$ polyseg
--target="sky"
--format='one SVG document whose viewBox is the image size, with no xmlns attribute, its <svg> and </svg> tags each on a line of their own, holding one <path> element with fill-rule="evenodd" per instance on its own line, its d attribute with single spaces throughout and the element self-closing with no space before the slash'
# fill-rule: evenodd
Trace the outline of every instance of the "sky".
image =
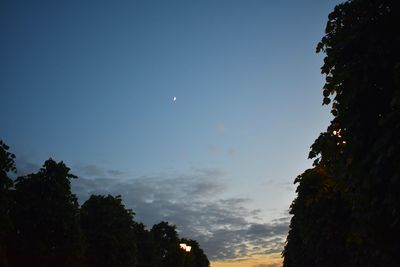
<svg viewBox="0 0 400 267">
<path fill-rule="evenodd" d="M 92 194 L 121 194 L 125 205 L 136 213 L 135 220 L 145 223 L 149 228 L 163 219 L 175 224 L 181 236 L 196 239 L 209 257 L 212 267 L 281 267 L 280 257 L 290 220 L 288 209 L 295 196 L 294 178 L 312 165 L 307 158 L 310 145 L 328 125 L 331 118 L 328 107 L 322 105 L 322 89 L 324 78 L 320 72 L 324 57 L 315 53 L 316 45 L 323 35 L 328 15 L 339 1 L 276 1 L 266 0 L 166 1 L 20 1 L 2 0 L 0 4 L 0 115 L 0 137 L 17 157 L 18 175 L 36 172 L 48 157 L 66 163 L 79 178 L 73 182 L 72 189 L 82 203 Z"/>
</svg>

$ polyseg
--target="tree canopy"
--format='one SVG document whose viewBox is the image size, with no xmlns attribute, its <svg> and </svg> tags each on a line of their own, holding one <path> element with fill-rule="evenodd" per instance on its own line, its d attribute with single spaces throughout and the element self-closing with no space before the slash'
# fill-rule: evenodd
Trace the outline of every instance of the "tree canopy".
<svg viewBox="0 0 400 267">
<path fill-rule="evenodd" d="M 10 188 L 12 187 L 13 183 L 12 179 L 7 174 L 11 172 L 16 172 L 15 161 L 15 155 L 8 151 L 9 147 L 0 140 L 0 230 L 0 266 L 8 266 L 7 251 L 7 246 L 10 242 L 11 235 L 13 230 L 13 225 L 10 216 L 10 203 L 12 202 Z"/>
<path fill-rule="evenodd" d="M 159 223 L 154 225 L 151 230 L 154 242 L 154 246 L 153 265 L 159 267 L 181 267 L 183 264 L 183 254 L 180 248 L 179 243 L 179 238 L 177 233 L 175 225 L 170 225 L 168 222 L 162 221 Z"/>
<path fill-rule="evenodd" d="M 135 225 L 133 219 L 134 213 L 130 210 L 125 208 L 123 204 L 120 196 L 114 197 L 110 195 L 106 196 L 97 195 L 93 195 L 82 205 L 81 212 L 81 225 L 87 241 L 87 260 L 88 266 L 99 267 L 113 266 L 117 267 L 130 266 L 136 266 L 137 250 L 136 246 Z"/>
<path fill-rule="evenodd" d="M 286 246 L 284 252 L 284 266 L 398 266 L 400 259 L 397 252 L 400 248 L 400 142 L 398 136 L 400 128 L 400 39 L 400 10 L 398 1 L 390 0 L 353 0 L 337 5 L 328 18 L 325 35 L 317 47 L 317 52 L 322 52 L 326 54 L 321 70 L 326 76 L 326 82 L 323 89 L 323 105 L 331 104 L 333 119 L 327 130 L 318 137 L 312 146 L 309 157 L 314 159 L 314 168 L 306 171 L 295 180 L 298 185 L 297 196 L 291 207 L 292 220 Z"/>
<path fill-rule="evenodd" d="M 148 231 L 143 223 L 136 223 L 135 226 L 136 235 L 137 243 L 138 256 L 137 261 L 137 267 L 152 267 L 153 261 L 154 249 L 154 242 L 152 234 L 150 231 Z"/>
<path fill-rule="evenodd" d="M 29 266 L 81 266 L 83 262 L 84 253 L 79 221 L 79 207 L 76 196 L 70 192 L 70 179 L 77 178 L 70 171 L 70 169 L 62 162 L 57 162 L 49 158 L 38 172 L 24 176 L 18 177 L 15 184 L 15 191 L 13 213 L 14 226 L 16 231 L 14 257 L 16 265 Z"/>
<path fill-rule="evenodd" d="M 184 257 L 184 267 L 209 267 L 210 263 L 207 257 L 204 252 L 200 247 L 199 243 L 197 241 L 189 239 L 182 238 L 179 243 L 183 243 L 191 247 L 191 248 L 190 252 L 185 254 Z"/>
<path fill-rule="evenodd" d="M 63 162 L 57 162 L 52 159 L 45 161 L 42 168 L 38 172 L 20 176 L 14 182 L 9 176 L 9 172 L 16 172 L 15 157 L 9 150 L 8 146 L 0 140 L 0 262 L 0 266 L 11 267 L 45 266 L 85 266 L 106 267 L 110 266 L 131 267 L 180 267 L 209 267 L 209 261 L 197 242 L 193 240 L 186 241 L 193 246 L 192 252 L 188 253 L 179 248 L 180 239 L 175 226 L 163 221 L 154 225 L 150 231 L 146 229 L 145 224 L 134 221 L 134 212 L 126 208 L 122 201 L 121 196 L 101 195 L 93 195 L 80 207 L 76 197 L 71 191 L 71 180 L 77 178 Z"/>
</svg>

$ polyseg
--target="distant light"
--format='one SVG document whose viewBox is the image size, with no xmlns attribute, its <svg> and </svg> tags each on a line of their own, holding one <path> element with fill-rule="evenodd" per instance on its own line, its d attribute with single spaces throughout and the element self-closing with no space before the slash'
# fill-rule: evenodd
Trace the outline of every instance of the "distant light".
<svg viewBox="0 0 400 267">
<path fill-rule="evenodd" d="M 337 130 L 339 131 L 334 130 L 333 132 L 333 136 L 334 135 L 340 138 L 341 136 L 341 129 Z"/>
<path fill-rule="evenodd" d="M 173 98 L 173 102 L 176 102 L 177 98 L 175 95 Z"/>
<path fill-rule="evenodd" d="M 180 243 L 180 248 L 184 250 L 186 252 L 190 252 L 191 250 L 191 246 L 188 245 L 184 243 Z"/>
</svg>

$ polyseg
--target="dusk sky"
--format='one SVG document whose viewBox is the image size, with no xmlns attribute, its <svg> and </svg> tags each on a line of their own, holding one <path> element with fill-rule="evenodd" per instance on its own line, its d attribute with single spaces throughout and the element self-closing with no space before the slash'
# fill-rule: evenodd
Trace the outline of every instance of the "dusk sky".
<svg viewBox="0 0 400 267">
<path fill-rule="evenodd" d="M 287 210 L 295 196 L 294 178 L 313 164 L 307 158 L 310 146 L 321 131 L 325 130 L 331 119 L 329 108 L 322 106 L 322 88 L 325 77 L 319 73 L 324 57 L 315 53 L 315 47 L 323 35 L 328 15 L 339 1 L 234 1 L 14 1 L 2 0 L 0 4 L 0 79 L 1 113 L 0 137 L 17 157 L 18 175 L 35 172 L 49 156 L 58 161 L 64 161 L 79 178 L 73 184 L 73 190 L 82 204 L 92 193 L 122 195 L 125 205 L 136 213 L 135 219 L 149 226 L 164 220 L 177 225 L 180 236 L 196 239 L 209 257 L 212 267 L 255 267 L 280 266 L 280 255 L 288 229 L 289 217 Z"/>
</svg>

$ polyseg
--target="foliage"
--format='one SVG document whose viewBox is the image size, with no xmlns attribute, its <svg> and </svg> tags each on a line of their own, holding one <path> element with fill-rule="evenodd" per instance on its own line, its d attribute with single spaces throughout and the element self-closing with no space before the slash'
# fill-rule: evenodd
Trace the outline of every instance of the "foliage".
<svg viewBox="0 0 400 267">
<path fill-rule="evenodd" d="M 7 266 L 8 262 L 6 254 L 7 254 L 6 250 L 7 246 L 6 245 L 9 241 L 13 226 L 10 217 L 10 210 L 11 194 L 10 189 L 13 184 L 13 182 L 8 175 L 9 172 L 16 172 L 15 161 L 15 155 L 9 152 L 8 153 L 9 147 L 0 140 L 0 266 Z"/>
<path fill-rule="evenodd" d="M 105 266 L 136 266 L 136 259 L 137 255 L 135 231 L 135 225 L 133 221 L 133 217 L 134 213 L 130 210 L 125 208 L 123 204 L 120 196 L 114 197 L 110 195 L 106 196 L 97 195 L 93 195 L 82 205 L 81 212 L 81 222 L 82 228 L 87 240 L 87 254 L 88 266 L 98 267 Z"/>
<path fill-rule="evenodd" d="M 8 152 L 9 148 L 1 139 L 0 141 L 0 190 L 7 189 L 11 187 L 12 185 L 12 181 L 7 175 L 7 173 L 12 172 L 16 173 L 15 160 L 15 155 L 10 152 Z"/>
<path fill-rule="evenodd" d="M 345 248 L 346 235 L 348 232 L 348 226 L 349 210 L 340 192 L 335 188 L 334 179 L 326 174 L 324 168 L 319 166 L 308 170 L 296 178 L 296 181 L 299 185 L 297 189 L 298 196 L 293 202 L 291 206 L 290 213 L 294 215 L 291 221 L 291 228 L 288 235 L 287 244 L 284 253 L 284 266 L 344 266 L 349 256 Z"/>
<path fill-rule="evenodd" d="M 200 247 L 199 243 L 194 240 L 181 238 L 180 243 L 184 243 L 190 246 L 191 246 L 191 248 L 190 252 L 184 254 L 184 267 L 209 267 L 210 263 L 207 257 L 204 253 L 204 252 Z"/>
<path fill-rule="evenodd" d="M 167 266 L 198 267 L 209 267 L 210 263 L 206 255 L 197 241 L 184 238 L 180 239 L 176 231 L 176 227 L 163 221 L 152 227 L 151 231 L 147 231 L 142 223 L 138 223 L 136 226 L 138 238 L 138 248 L 139 254 L 138 267 Z M 183 251 L 180 247 L 181 242 L 191 246 L 190 252 Z"/>
<path fill-rule="evenodd" d="M 71 179 L 77 178 L 63 162 L 56 162 L 50 158 L 37 173 L 18 177 L 13 188 L 13 180 L 8 176 L 8 172 L 16 172 L 15 161 L 15 156 L 8 151 L 9 147 L 0 141 L 0 237 L 0 266 L 11 267 L 40 266 L 91 266 L 100 267 L 105 266 L 158 267 L 209 267 L 209 261 L 197 242 L 193 240 L 181 239 L 192 246 L 192 251 L 188 253 L 180 249 L 179 244 L 181 240 L 176 231 L 176 227 L 163 221 L 153 226 L 151 231 L 146 230 L 144 223 L 138 223 L 133 220 L 134 213 L 123 205 L 121 197 L 93 195 L 79 208 L 76 196 L 71 192 Z"/>
<path fill-rule="evenodd" d="M 135 229 L 137 241 L 138 256 L 137 261 L 137 267 L 152 267 L 153 258 L 154 252 L 154 241 L 151 232 L 145 229 L 145 225 L 142 223 L 135 223 Z"/>
<path fill-rule="evenodd" d="M 183 263 L 183 254 L 179 246 L 179 238 L 176 229 L 176 225 L 169 225 L 168 222 L 163 221 L 154 225 L 151 230 L 154 242 L 154 246 L 153 265 L 157 267 L 182 267 Z"/>
<path fill-rule="evenodd" d="M 70 180 L 77 177 L 69 172 L 71 170 L 62 162 L 58 163 L 51 159 L 48 159 L 37 173 L 31 174 L 17 178 L 15 186 L 15 205 L 13 211 L 13 216 L 16 232 L 13 255 L 13 265 L 20 266 L 79 266 L 83 265 L 83 244 L 82 237 L 79 225 L 79 207 L 75 195 L 71 193 L 70 186 Z"/>
<path fill-rule="evenodd" d="M 399 266 L 400 259 L 397 252 L 400 248 L 400 142 L 398 135 L 400 128 L 400 41 L 399 23 L 400 19 L 400 9 L 398 1 L 390 0 L 354 0 L 338 5 L 329 16 L 325 35 L 317 47 L 317 52 L 325 52 L 326 56 L 321 70 L 326 76 L 326 81 L 323 91 L 323 104 L 332 103 L 331 111 L 334 117 L 326 132 L 321 134 L 311 147 L 310 158 L 314 158 L 314 169 L 306 171 L 296 181 L 299 185 L 297 191 L 298 195 L 291 207 L 292 218 L 291 227 L 284 253 L 285 261 L 284 266 L 329 266 L 335 258 L 341 261 L 335 266 Z M 307 261 L 302 265 L 297 263 Z"/>
</svg>

